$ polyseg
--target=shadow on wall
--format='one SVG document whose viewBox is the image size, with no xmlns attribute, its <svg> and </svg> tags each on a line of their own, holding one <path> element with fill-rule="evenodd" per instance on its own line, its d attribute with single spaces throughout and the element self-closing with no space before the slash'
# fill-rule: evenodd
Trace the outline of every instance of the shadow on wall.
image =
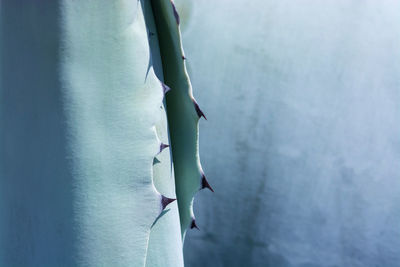
<svg viewBox="0 0 400 267">
<path fill-rule="evenodd" d="M 59 8 L 59 1 L 40 1 L 7 0 L 2 2 L 0 20 L 1 34 L 8 37 L 1 40 L 1 54 L 2 62 L 0 92 L 0 246 L 0 266 L 22 266 L 42 264 L 46 262 L 46 266 L 74 266 L 73 233 L 74 229 L 72 199 L 72 176 L 69 171 L 66 147 L 66 141 L 60 81 L 57 79 L 59 70 Z M 46 5 L 39 11 L 33 5 Z"/>
<path fill-rule="evenodd" d="M 303 0 L 294 2 L 289 0 L 221 1 L 210 3 L 205 0 L 194 1 L 190 22 L 184 32 L 183 39 L 196 99 L 201 103 L 209 121 L 200 123 L 200 149 L 203 168 L 216 194 L 197 194 L 193 208 L 201 231 L 189 231 L 185 243 L 185 262 L 189 267 L 212 266 L 266 266 L 321 267 L 350 266 L 354 267 L 397 266 L 400 259 L 400 137 L 400 59 L 398 51 L 400 44 L 398 13 L 400 3 L 396 1 Z"/>
</svg>

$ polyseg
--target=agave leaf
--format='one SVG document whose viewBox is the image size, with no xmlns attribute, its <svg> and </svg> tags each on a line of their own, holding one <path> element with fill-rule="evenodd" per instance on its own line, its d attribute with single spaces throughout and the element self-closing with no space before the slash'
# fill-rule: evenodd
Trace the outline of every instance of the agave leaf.
<svg viewBox="0 0 400 267">
<path fill-rule="evenodd" d="M 174 164 L 176 184 L 176 191 L 180 216 L 182 236 L 184 238 L 187 228 L 191 226 L 194 220 L 193 207 L 193 200 L 194 194 L 200 189 L 204 187 L 202 185 L 205 178 L 200 164 L 198 146 L 198 122 L 200 117 L 204 115 L 193 97 L 191 84 L 186 70 L 185 61 L 186 59 L 183 51 L 179 26 L 180 18 L 178 13 L 172 1 L 166 0 L 152 0 L 151 3 L 158 35 L 159 47 L 165 84 L 171 89 L 166 96 L 166 102 L 168 122 L 170 133 L 173 160 Z"/>
<path fill-rule="evenodd" d="M 149 53 L 146 28 L 140 4 L 133 1 L 124 0 L 114 1 L 54 1 L 29 3 L 3 0 L 1 4 L 1 42 L 0 169 L 0 245 L 0 266 L 144 266 L 151 227 L 167 203 L 153 185 L 153 163 L 161 145 L 155 125 L 160 117 L 160 108 L 163 98 L 162 88 L 152 68 L 148 69 Z"/>
<path fill-rule="evenodd" d="M 179 216 L 177 202 L 169 205 L 161 216 L 157 220 L 152 227 L 149 242 L 146 260 L 146 266 L 152 267 L 159 266 L 172 266 L 176 267 L 183 266 L 183 254 Z M 171 157 L 171 147 L 157 155 L 156 162 L 153 167 L 154 184 L 159 192 L 166 196 L 172 197 L 176 198 L 175 189 L 175 178 Z M 141 1 L 148 31 L 149 45 L 151 49 L 151 60 L 149 66 L 153 67 L 155 72 L 161 83 L 164 83 L 158 40 L 158 36 L 150 1 Z M 167 121 L 165 110 L 165 98 L 164 103 L 160 106 L 159 113 L 160 118 L 156 125 L 157 135 L 161 143 L 170 144 Z"/>
</svg>

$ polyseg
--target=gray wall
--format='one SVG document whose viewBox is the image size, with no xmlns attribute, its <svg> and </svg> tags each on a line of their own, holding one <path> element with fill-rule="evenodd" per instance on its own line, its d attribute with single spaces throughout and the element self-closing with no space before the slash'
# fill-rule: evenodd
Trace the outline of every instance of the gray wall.
<svg viewBox="0 0 400 267">
<path fill-rule="evenodd" d="M 183 33 L 185 50 L 196 97 L 206 114 L 208 121 L 200 121 L 200 142 L 202 165 L 215 193 L 203 192 L 197 195 L 194 206 L 196 218 L 201 231 L 189 231 L 185 243 L 185 259 L 187 267 L 208 266 L 297 266 L 301 267 L 366 266 L 399 266 L 400 258 L 400 25 L 399 19 L 400 1 L 313 0 L 262 0 L 246 1 L 232 0 L 208 1 L 204 0 L 188 1 L 177 0 L 184 18 Z"/>
</svg>

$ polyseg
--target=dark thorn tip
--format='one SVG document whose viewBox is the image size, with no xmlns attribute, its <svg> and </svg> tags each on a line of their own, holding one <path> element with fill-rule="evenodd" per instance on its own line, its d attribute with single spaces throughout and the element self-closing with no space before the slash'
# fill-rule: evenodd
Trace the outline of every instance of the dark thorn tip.
<svg viewBox="0 0 400 267">
<path fill-rule="evenodd" d="M 160 146 L 160 152 L 159 150 L 160 154 L 164 149 L 169 147 L 169 145 L 167 144 L 161 143 Z"/>
<path fill-rule="evenodd" d="M 155 165 L 159 163 L 161 163 L 161 162 L 158 158 L 154 157 L 153 161 L 153 165 Z"/>
<path fill-rule="evenodd" d="M 202 185 L 201 189 L 207 188 L 211 191 L 214 192 L 214 191 L 208 182 L 204 174 L 203 173 L 201 180 L 201 187 Z"/>
<path fill-rule="evenodd" d="M 163 195 L 161 195 L 161 200 L 162 210 L 164 210 L 168 204 L 169 204 L 176 200 L 176 199 L 166 197 Z"/>
<path fill-rule="evenodd" d="M 182 56 L 182 59 L 185 60 L 186 60 L 186 58 L 183 54 Z"/>
<path fill-rule="evenodd" d="M 192 219 L 191 226 L 190 224 L 190 229 L 197 228 L 195 229 L 200 230 L 198 226 L 196 224 L 195 219 Z"/>
<path fill-rule="evenodd" d="M 206 116 L 204 114 L 197 103 L 196 100 L 193 99 L 193 101 L 197 115 L 200 117 L 198 118 L 205 117 L 203 118 L 207 120 Z"/>
<path fill-rule="evenodd" d="M 171 2 L 173 10 L 174 16 L 176 20 L 176 22 L 179 26 L 180 23 L 180 20 L 179 15 L 177 11 L 174 3 L 173 0 L 171 0 Z"/>
<path fill-rule="evenodd" d="M 149 31 L 149 35 L 150 37 L 155 35 L 153 32 Z"/>
<path fill-rule="evenodd" d="M 167 84 L 161 83 L 163 90 L 164 95 L 172 89 L 166 85 Z"/>
</svg>

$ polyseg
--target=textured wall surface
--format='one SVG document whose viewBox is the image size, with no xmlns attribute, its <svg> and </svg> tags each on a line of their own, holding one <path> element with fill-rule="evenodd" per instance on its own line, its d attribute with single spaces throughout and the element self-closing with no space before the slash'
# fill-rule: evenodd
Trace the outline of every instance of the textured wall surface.
<svg viewBox="0 0 400 267">
<path fill-rule="evenodd" d="M 396 1 L 303 0 L 207 1 L 203 0 L 189 1 L 177 0 L 182 15 L 184 44 L 196 98 L 201 102 L 208 119 L 200 124 L 200 150 L 204 171 L 216 192 L 197 195 L 194 208 L 200 231 L 189 231 L 185 243 L 185 261 L 188 267 L 207 266 L 294 266 L 298 267 L 371 266 L 399 266 L 400 258 L 400 28 L 399 16 L 400 3 Z"/>
</svg>

